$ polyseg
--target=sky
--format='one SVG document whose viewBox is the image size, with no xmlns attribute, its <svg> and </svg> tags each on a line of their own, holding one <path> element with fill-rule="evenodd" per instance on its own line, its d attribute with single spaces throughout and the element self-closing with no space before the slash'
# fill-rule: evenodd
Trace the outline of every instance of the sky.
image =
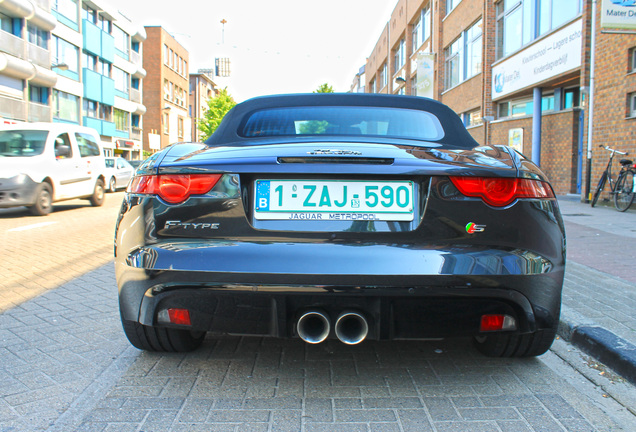
<svg viewBox="0 0 636 432">
<path fill-rule="evenodd" d="M 252 97 L 271 94 L 312 92 L 324 83 L 331 85 L 337 93 L 348 91 L 356 74 L 371 53 L 398 0 L 198 0 L 104 0 L 140 26 L 161 26 L 189 51 L 190 74 L 201 68 L 213 68 L 215 57 L 230 57 L 232 76 L 228 89 L 235 100 L 240 102 Z M 228 21 L 223 26 L 221 20 Z"/>
</svg>

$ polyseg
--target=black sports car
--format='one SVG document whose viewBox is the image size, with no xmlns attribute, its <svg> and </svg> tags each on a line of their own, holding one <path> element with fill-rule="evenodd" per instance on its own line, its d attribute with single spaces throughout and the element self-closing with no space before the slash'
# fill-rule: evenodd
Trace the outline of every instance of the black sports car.
<svg viewBox="0 0 636 432">
<path fill-rule="evenodd" d="M 471 137 L 456 114 L 443 104 L 425 98 L 367 94 L 308 94 L 254 98 L 234 107 L 206 143 L 176 144 L 153 155 L 138 170 L 127 191 L 117 223 L 115 243 L 116 269 L 122 324 L 130 343 L 143 350 L 184 351 L 198 348 L 207 332 L 297 338 L 316 344 L 330 337 L 352 345 L 366 340 L 415 339 L 473 336 L 479 350 L 488 356 L 536 356 L 548 351 L 557 332 L 565 261 L 564 228 L 555 196 L 544 174 L 530 161 L 506 146 L 481 146 Z"/>
</svg>

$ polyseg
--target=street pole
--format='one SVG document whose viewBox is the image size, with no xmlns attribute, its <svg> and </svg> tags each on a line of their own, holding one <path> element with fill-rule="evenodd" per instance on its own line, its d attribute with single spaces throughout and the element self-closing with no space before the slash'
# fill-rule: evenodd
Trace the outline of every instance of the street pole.
<svg viewBox="0 0 636 432">
<path fill-rule="evenodd" d="M 596 8 L 597 0 L 592 0 L 591 42 L 590 75 L 588 110 L 587 152 L 586 171 L 586 202 L 591 201 L 591 179 L 592 157 L 593 123 L 594 105 L 595 71 L 596 17 Z"/>
</svg>

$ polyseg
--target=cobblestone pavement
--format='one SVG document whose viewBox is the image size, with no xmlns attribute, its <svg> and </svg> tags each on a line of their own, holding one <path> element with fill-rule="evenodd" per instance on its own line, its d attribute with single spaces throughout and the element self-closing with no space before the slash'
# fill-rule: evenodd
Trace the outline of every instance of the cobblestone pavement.
<svg viewBox="0 0 636 432">
<path fill-rule="evenodd" d="M 192 353 L 168 355 L 141 352 L 131 347 L 120 328 L 112 261 L 112 232 L 117 206 L 98 209 L 78 207 L 43 218 L 0 215 L 0 240 L 17 242 L 1 252 L 2 271 L 10 271 L 0 287 L 3 302 L 7 291 L 10 297 L 0 318 L 0 431 L 294 431 L 517 431 L 636 431 L 635 416 L 609 396 L 602 387 L 591 384 L 553 352 L 536 359 L 488 359 L 478 355 L 468 340 L 367 342 L 351 348 L 335 341 L 314 346 L 295 340 L 240 337 L 207 338 L 202 348 Z M 568 269 L 568 278 L 588 278 L 587 274 Z M 45 222 L 56 223 L 23 231 L 11 231 Z M 575 351 L 559 340 L 554 346 L 564 352 Z M 609 385 L 627 386 L 618 379 Z M 14 296 L 25 290 L 23 301 Z M 107 197 L 116 204 L 117 193 Z M 58 264 L 49 265 L 53 255 Z M 10 236 L 22 232 L 16 241 Z"/>
</svg>

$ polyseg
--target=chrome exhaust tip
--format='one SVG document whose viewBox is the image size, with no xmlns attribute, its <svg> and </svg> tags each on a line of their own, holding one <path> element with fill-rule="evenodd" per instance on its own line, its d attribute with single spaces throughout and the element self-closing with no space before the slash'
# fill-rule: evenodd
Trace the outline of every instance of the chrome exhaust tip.
<svg viewBox="0 0 636 432">
<path fill-rule="evenodd" d="M 301 339 L 307 343 L 316 344 L 323 342 L 329 336 L 331 325 L 328 316 L 322 312 L 318 311 L 307 311 L 298 320 L 296 328 L 298 334 Z"/>
<path fill-rule="evenodd" d="M 368 333 L 368 324 L 366 318 L 360 313 L 353 311 L 344 311 L 338 317 L 335 326 L 335 332 L 338 339 L 345 344 L 352 345 L 362 342 L 366 337 Z"/>
</svg>

